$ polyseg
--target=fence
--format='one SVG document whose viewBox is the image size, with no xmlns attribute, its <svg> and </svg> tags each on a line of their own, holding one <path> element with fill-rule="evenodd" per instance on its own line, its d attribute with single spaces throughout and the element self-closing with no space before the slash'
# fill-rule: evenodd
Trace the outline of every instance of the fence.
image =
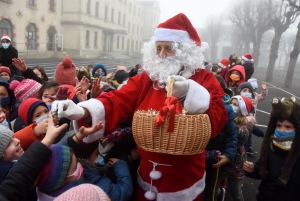
<svg viewBox="0 0 300 201">
<path fill-rule="evenodd" d="M 14 43 L 13 45 L 15 46 L 19 53 L 25 53 L 27 57 L 29 54 L 32 55 L 36 54 L 36 57 L 38 57 L 42 55 L 48 56 L 48 53 L 51 51 L 61 51 L 61 48 L 57 47 L 55 47 L 55 42 L 41 42 L 39 43 Z"/>
</svg>

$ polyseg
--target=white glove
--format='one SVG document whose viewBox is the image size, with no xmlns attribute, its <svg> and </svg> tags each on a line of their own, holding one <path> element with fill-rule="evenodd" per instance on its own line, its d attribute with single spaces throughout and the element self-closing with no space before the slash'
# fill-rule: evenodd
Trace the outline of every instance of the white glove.
<svg viewBox="0 0 300 201">
<path fill-rule="evenodd" d="M 81 119 L 84 115 L 84 110 L 82 107 L 78 106 L 71 100 L 69 100 L 57 101 L 59 100 L 52 102 L 52 106 L 51 110 L 53 114 L 56 114 L 57 111 L 57 116 L 60 118 L 67 118 L 71 120 L 77 120 Z"/>
<path fill-rule="evenodd" d="M 172 96 L 174 96 L 178 98 L 180 98 L 184 97 L 187 93 L 189 88 L 189 84 L 187 79 L 181 76 L 177 75 L 171 75 L 173 76 L 169 76 L 167 80 L 169 84 L 170 79 L 174 79 L 175 81 L 173 85 Z M 167 86 L 166 89 L 167 91 Z"/>
</svg>

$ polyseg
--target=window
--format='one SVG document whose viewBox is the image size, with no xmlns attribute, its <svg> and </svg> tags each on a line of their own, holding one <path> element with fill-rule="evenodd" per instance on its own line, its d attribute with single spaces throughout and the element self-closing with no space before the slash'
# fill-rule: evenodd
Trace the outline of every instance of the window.
<svg viewBox="0 0 300 201">
<path fill-rule="evenodd" d="M 99 17 L 99 2 L 96 2 L 95 11 L 95 16 L 98 17 Z"/>
<path fill-rule="evenodd" d="M 117 36 L 117 48 L 119 48 L 119 36 Z"/>
<path fill-rule="evenodd" d="M 131 9 L 132 5 L 130 2 L 129 9 L 129 13 L 131 13 Z"/>
<path fill-rule="evenodd" d="M 108 8 L 109 7 L 105 6 L 105 18 L 107 21 L 108 17 Z"/>
<path fill-rule="evenodd" d="M 27 26 L 26 30 L 27 32 L 27 48 L 30 49 L 36 49 L 37 47 L 37 39 L 36 34 L 37 36 L 37 30 L 35 24 L 31 23 Z"/>
<path fill-rule="evenodd" d="M 140 34 L 142 35 L 142 32 L 143 30 L 141 26 L 141 30 Z"/>
<path fill-rule="evenodd" d="M 122 37 L 122 49 L 124 49 L 124 37 Z"/>
<path fill-rule="evenodd" d="M 133 35 L 135 32 L 135 25 L 133 23 L 132 30 Z"/>
<path fill-rule="evenodd" d="M 123 26 L 125 26 L 125 22 L 126 16 L 127 15 L 123 14 Z"/>
<path fill-rule="evenodd" d="M 134 10 L 133 13 L 135 16 L 136 12 L 136 6 L 134 6 Z"/>
<path fill-rule="evenodd" d="M 2 34 L 6 34 L 10 36 L 13 41 L 12 28 L 11 22 L 7 19 L 4 18 L 0 20 L 0 36 L 2 36 Z"/>
<path fill-rule="evenodd" d="M 55 4 L 54 0 L 50 0 L 49 5 L 50 3 L 49 11 L 54 12 L 55 12 Z"/>
<path fill-rule="evenodd" d="M 134 49 L 134 40 L 132 40 L 131 43 L 131 50 L 133 53 Z"/>
<path fill-rule="evenodd" d="M 137 26 L 137 36 L 139 33 L 139 26 Z"/>
<path fill-rule="evenodd" d="M 130 26 L 131 26 L 129 21 L 128 26 L 128 34 L 130 31 Z"/>
<path fill-rule="evenodd" d="M 111 9 L 111 22 L 114 22 L 114 9 Z"/>
<path fill-rule="evenodd" d="M 90 5 L 91 1 L 89 0 L 87 0 L 87 14 L 90 14 Z"/>
<path fill-rule="evenodd" d="M 138 52 L 138 41 L 136 41 L 136 44 L 135 51 Z"/>
<path fill-rule="evenodd" d="M 34 7 L 35 5 L 35 1 L 33 0 L 28 0 L 28 6 Z"/>
<path fill-rule="evenodd" d="M 140 17 L 140 8 L 138 8 L 138 17 Z"/>
<path fill-rule="evenodd" d="M 118 15 L 118 23 L 120 26 L 121 22 L 121 12 L 119 12 Z"/>
<path fill-rule="evenodd" d="M 94 35 L 94 47 L 98 47 L 98 40 L 97 42 L 98 38 L 98 32 L 95 32 Z"/>
<path fill-rule="evenodd" d="M 89 45 L 89 39 L 90 31 L 88 30 L 86 30 L 86 39 L 85 46 L 88 47 Z"/>
</svg>

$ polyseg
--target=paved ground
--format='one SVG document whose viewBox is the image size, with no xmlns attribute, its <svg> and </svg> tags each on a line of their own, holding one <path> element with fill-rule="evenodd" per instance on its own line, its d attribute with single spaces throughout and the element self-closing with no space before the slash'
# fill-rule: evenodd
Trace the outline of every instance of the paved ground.
<svg viewBox="0 0 300 201">
<path fill-rule="evenodd" d="M 300 78 L 295 75 L 293 87 L 290 89 L 282 89 L 283 84 L 284 80 L 284 75 L 281 73 L 274 73 L 275 77 L 274 81 L 271 83 L 267 83 L 269 94 L 267 98 L 262 102 L 258 104 L 257 123 L 263 130 L 268 123 L 269 117 L 269 113 L 271 106 L 270 102 L 273 97 L 286 97 L 295 96 L 298 102 L 300 99 L 300 95 L 299 84 Z M 111 60 L 89 59 L 74 59 L 73 61 L 77 67 L 85 66 L 86 67 L 90 64 L 100 63 L 104 64 L 109 72 L 113 71 L 120 64 L 125 64 L 129 69 L 133 68 L 135 64 L 141 62 L 137 59 L 125 60 L 124 61 L 118 60 Z M 32 67 L 36 65 L 43 66 L 51 78 L 57 65 L 61 60 L 57 59 L 27 59 L 26 62 L 28 67 Z M 243 187 L 244 199 L 246 201 L 254 201 L 257 193 L 257 189 L 260 181 L 245 178 Z M 253 156 L 248 156 L 248 160 L 254 162 L 258 160 L 262 139 L 255 136 L 253 138 L 253 148 L 259 153 Z M 259 82 L 264 79 L 265 75 L 262 70 L 258 69 L 255 75 L 255 77 L 259 79 Z M 232 200 L 229 192 L 227 192 L 226 201 Z"/>
</svg>

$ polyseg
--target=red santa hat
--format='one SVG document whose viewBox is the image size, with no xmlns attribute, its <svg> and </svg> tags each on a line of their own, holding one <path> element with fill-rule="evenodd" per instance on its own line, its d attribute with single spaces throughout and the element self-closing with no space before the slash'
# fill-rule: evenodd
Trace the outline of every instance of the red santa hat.
<svg viewBox="0 0 300 201">
<path fill-rule="evenodd" d="M 254 60 L 252 54 L 248 53 L 247 53 L 243 55 L 242 58 L 243 60 L 253 62 Z"/>
<path fill-rule="evenodd" d="M 195 42 L 198 46 L 201 46 L 201 40 L 196 30 L 193 26 L 190 21 L 185 14 L 181 13 L 180 13 L 175 16 L 160 24 L 158 26 L 154 33 L 154 40 L 157 41 L 163 41 L 182 42 L 180 43 L 188 42 L 191 40 Z"/>
<path fill-rule="evenodd" d="M 2 34 L 1 41 L 4 39 L 6 39 L 10 41 L 11 43 L 11 38 L 6 34 Z"/>
<path fill-rule="evenodd" d="M 222 68 L 227 68 L 228 67 L 230 62 L 229 59 L 225 59 L 227 58 L 223 59 L 218 63 L 218 67 L 219 66 Z"/>
<path fill-rule="evenodd" d="M 240 110 L 243 116 L 247 116 L 252 110 L 253 109 L 252 100 L 244 96 L 236 95 L 238 96 L 235 96 L 231 97 L 231 101 L 233 99 L 237 99 L 238 101 Z"/>
</svg>

